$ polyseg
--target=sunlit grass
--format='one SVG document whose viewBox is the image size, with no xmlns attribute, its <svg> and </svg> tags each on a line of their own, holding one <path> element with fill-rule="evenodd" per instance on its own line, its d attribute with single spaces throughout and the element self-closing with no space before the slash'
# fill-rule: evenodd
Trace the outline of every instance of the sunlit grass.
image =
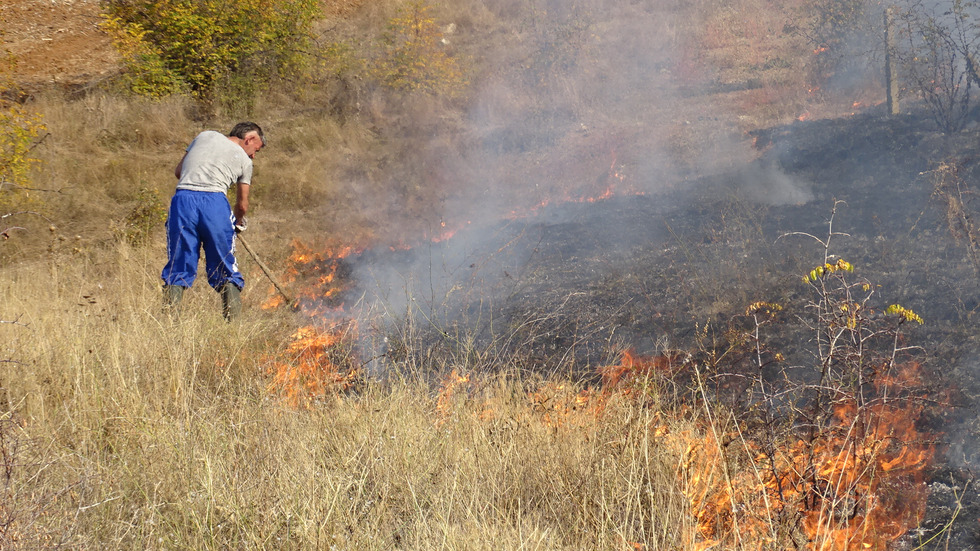
<svg viewBox="0 0 980 551">
<path fill-rule="evenodd" d="M 19 319 L 28 327 L 3 325 L 4 355 L 16 361 L 3 375 L 3 452 L 12 459 L 3 510 L 11 521 L 0 537 L 7 548 L 34 549 L 62 542 L 75 549 L 368 548 L 625 548 L 635 540 L 672 548 L 683 536 L 685 501 L 677 491 L 677 468 L 684 450 L 653 437 L 648 428 L 655 413 L 624 403 L 568 423 L 534 401 L 521 381 L 491 375 L 440 402 L 440 388 L 408 373 L 367 380 L 356 393 L 325 396 L 306 409 L 296 409 L 267 388 L 266 351 L 282 345 L 289 322 L 281 315 L 256 313 L 230 326 L 219 317 L 212 293 L 191 294 L 177 321 L 161 312 L 158 286 L 153 278 L 141 276 L 145 250 L 129 250 L 129 261 L 102 268 L 79 263 L 40 272 L 29 268 L 4 271 L 0 286 L 8 308 L 32 313 Z"/>
</svg>

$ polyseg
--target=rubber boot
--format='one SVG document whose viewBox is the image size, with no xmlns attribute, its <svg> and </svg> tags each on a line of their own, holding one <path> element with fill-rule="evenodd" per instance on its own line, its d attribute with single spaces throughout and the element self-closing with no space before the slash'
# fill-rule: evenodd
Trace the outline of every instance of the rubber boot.
<svg viewBox="0 0 980 551">
<path fill-rule="evenodd" d="M 222 287 L 220 292 L 222 297 L 223 308 L 222 312 L 225 319 L 230 322 L 237 319 L 241 313 L 241 303 L 240 294 L 241 290 L 235 285 L 231 283 L 227 283 Z"/>
<path fill-rule="evenodd" d="M 163 285 L 163 297 L 164 309 L 169 312 L 174 312 L 180 304 L 184 290 L 184 287 L 176 285 Z"/>
</svg>

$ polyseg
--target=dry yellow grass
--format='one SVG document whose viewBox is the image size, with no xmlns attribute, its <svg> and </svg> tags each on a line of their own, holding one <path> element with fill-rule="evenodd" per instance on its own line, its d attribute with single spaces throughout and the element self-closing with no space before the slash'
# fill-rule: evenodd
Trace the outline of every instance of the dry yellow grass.
<svg viewBox="0 0 980 551">
<path fill-rule="evenodd" d="M 628 549 L 633 541 L 655 548 L 675 548 L 693 529 L 677 477 L 685 450 L 649 430 L 658 412 L 621 403 L 565 421 L 537 407 L 520 382 L 496 377 L 452 397 L 438 391 L 409 374 L 368 382 L 355 394 L 329 397 L 308 410 L 294 410 L 266 390 L 266 352 L 279 345 L 289 324 L 279 314 L 258 315 L 237 325 L 226 325 L 217 313 L 212 292 L 193 295 L 178 323 L 159 312 L 159 289 L 151 273 L 158 255 L 120 245 L 98 265 L 77 261 L 58 266 L 29 265 L 3 271 L 0 281 L 5 311 L 24 312 L 19 325 L 1 325 L 4 358 L 12 359 L 0 380 L 2 452 L 8 459 L 0 541 L 6 549 L 54 548 L 59 542 L 73 549 L 533 549 Z"/>
</svg>

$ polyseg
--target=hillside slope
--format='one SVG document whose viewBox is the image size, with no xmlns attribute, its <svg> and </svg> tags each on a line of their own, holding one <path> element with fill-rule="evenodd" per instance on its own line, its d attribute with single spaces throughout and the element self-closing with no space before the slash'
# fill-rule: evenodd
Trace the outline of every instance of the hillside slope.
<svg viewBox="0 0 980 551">
<path fill-rule="evenodd" d="M 85 85 L 114 73 L 117 69 L 118 57 L 105 34 L 98 29 L 99 17 L 99 2 L 95 0 L 61 0 L 54 2 L 39 0 L 7 0 L 0 5 L 0 19 L 3 23 L 2 45 L 17 59 L 14 77 L 25 85 L 32 86 L 56 84 L 73 86 Z"/>
</svg>

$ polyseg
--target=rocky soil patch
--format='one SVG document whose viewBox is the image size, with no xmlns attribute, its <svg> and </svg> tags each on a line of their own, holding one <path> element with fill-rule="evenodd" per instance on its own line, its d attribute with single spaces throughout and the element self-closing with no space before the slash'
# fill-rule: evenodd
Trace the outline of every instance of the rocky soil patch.
<svg viewBox="0 0 980 551">
<path fill-rule="evenodd" d="M 18 60 L 13 76 L 27 87 L 54 84 L 72 87 L 87 84 L 104 78 L 117 70 L 118 56 L 111 46 L 107 35 L 98 28 L 100 10 L 98 0 L 5 0 L 0 6 L 0 19 L 3 29 L 2 46 Z"/>
</svg>

